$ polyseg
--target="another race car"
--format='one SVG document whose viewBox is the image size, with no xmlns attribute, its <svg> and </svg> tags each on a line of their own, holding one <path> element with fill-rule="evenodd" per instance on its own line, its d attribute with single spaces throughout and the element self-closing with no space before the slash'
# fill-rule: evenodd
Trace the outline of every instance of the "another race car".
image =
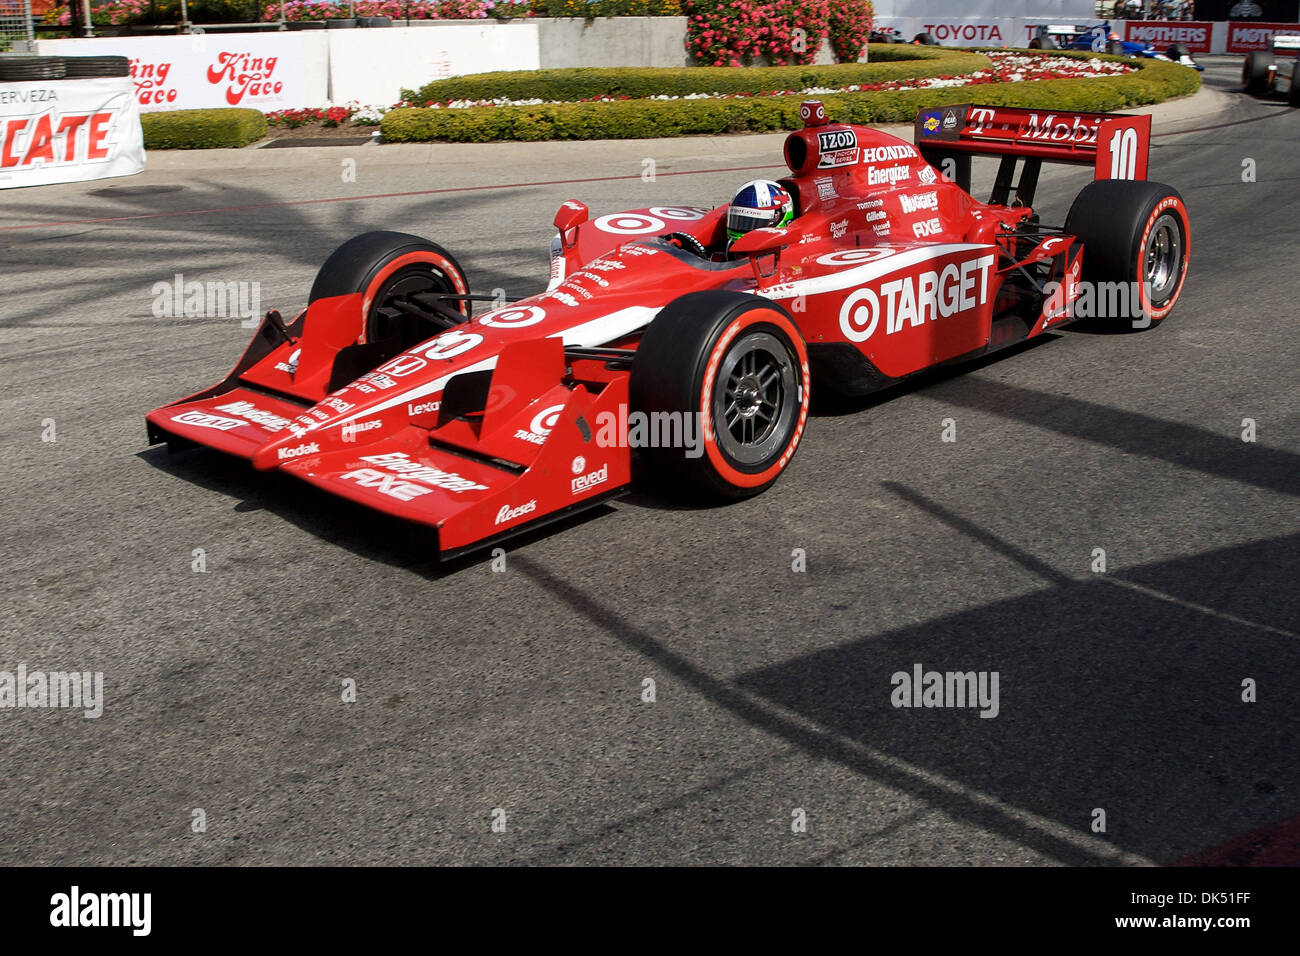
<svg viewBox="0 0 1300 956">
<path fill-rule="evenodd" d="M 1205 68 L 1196 62 L 1185 45 L 1179 43 L 1171 44 L 1162 55 L 1153 44 L 1143 42 L 1122 40 L 1117 32 L 1113 31 L 1109 22 L 1091 25 L 1040 25 L 1029 43 L 1030 49 L 1045 49 L 1088 50 L 1099 53 L 1167 60 L 1201 71 Z"/>
<path fill-rule="evenodd" d="M 786 179 L 747 183 L 732 203 L 713 208 L 671 204 L 591 217 L 583 202 L 567 200 L 556 216 L 548 290 L 473 316 L 474 295 L 456 258 L 434 242 L 398 232 L 370 232 L 344 242 L 322 265 L 304 311 L 288 323 L 271 310 L 233 371 L 218 384 L 147 414 L 148 440 L 176 450 L 202 445 L 248 459 L 256 469 L 279 470 L 344 498 L 435 529 L 437 552 L 459 554 L 600 502 L 629 488 L 634 450 L 665 479 L 727 497 L 756 495 L 778 479 L 801 444 L 813 386 L 862 395 L 939 365 L 989 354 L 1071 323 L 1082 282 L 1130 286 L 1140 309 L 1114 321 L 1158 323 L 1174 310 L 1186 278 L 1190 233 L 1187 209 L 1175 188 L 1146 180 L 1151 117 L 959 105 L 917 115 L 913 144 L 872 128 L 831 123 L 819 102 L 802 105 L 805 126 L 785 139 Z M 1084 164 L 1095 171 L 1060 226 L 1043 224 L 1032 208 L 1042 162 Z M 1001 160 L 988 203 L 970 196 L 973 155 Z"/>
<path fill-rule="evenodd" d="M 1300 56 L 1300 35 L 1274 35 L 1271 51 L 1254 51 L 1248 54 L 1243 65 L 1242 81 L 1245 92 L 1259 96 L 1276 93 L 1285 95 L 1289 106 L 1300 107 L 1300 88 L 1296 81 L 1296 70 L 1297 60 Z"/>
</svg>

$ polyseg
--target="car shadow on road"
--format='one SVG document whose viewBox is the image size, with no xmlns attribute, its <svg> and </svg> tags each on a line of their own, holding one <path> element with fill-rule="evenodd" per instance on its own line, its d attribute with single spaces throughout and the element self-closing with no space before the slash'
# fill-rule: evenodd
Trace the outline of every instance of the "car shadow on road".
<svg viewBox="0 0 1300 956">
<path fill-rule="evenodd" d="M 991 560 L 1011 560 L 1039 579 L 1035 591 L 896 630 L 864 634 L 842 644 L 726 679 L 706 672 L 651 632 L 524 555 L 513 565 L 583 618 L 750 724 L 805 751 L 923 800 L 933 808 L 1066 864 L 1087 865 L 1148 860 L 1170 864 L 1252 828 L 1295 815 L 1300 766 L 1293 756 L 1300 720 L 1300 619 L 1294 599 L 1300 535 L 1273 537 L 1107 573 L 1069 574 L 904 485 L 885 483 L 878 494 L 900 500 L 983 547 Z M 976 388 L 951 386 L 945 400 L 1285 495 L 1300 496 L 1300 455 L 1243 443 L 1199 428 L 1063 396 L 982 380 Z M 999 673 L 997 717 L 981 718 L 977 708 L 894 707 L 894 676 L 919 666 L 925 671 Z M 1098 810 L 1105 813 L 1105 832 L 1093 832 Z"/>
</svg>

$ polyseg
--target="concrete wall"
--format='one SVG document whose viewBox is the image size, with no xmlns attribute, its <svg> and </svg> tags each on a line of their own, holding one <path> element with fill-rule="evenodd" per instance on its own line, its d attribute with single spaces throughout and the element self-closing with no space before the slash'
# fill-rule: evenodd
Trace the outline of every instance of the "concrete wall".
<svg viewBox="0 0 1300 956">
<path fill-rule="evenodd" d="M 675 67 L 691 65 L 685 46 L 687 17 L 621 17 L 594 20 L 590 24 L 579 18 L 540 19 L 532 21 L 538 23 L 541 67 L 545 69 L 630 66 Z"/>
</svg>

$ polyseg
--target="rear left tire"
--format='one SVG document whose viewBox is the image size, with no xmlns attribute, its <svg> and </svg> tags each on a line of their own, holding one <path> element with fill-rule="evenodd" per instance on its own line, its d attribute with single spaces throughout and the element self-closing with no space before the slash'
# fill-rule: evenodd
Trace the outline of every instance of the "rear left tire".
<svg viewBox="0 0 1300 956">
<path fill-rule="evenodd" d="M 1179 193 L 1168 185 L 1146 181 L 1102 180 L 1090 183 L 1075 197 L 1063 229 L 1084 243 L 1082 280 L 1091 283 L 1126 283 L 1135 291 L 1141 314 L 1100 317 L 1112 322 L 1128 322 L 1139 328 L 1138 320 L 1144 318 L 1155 324 L 1167 317 L 1175 306 L 1184 286 L 1189 258 L 1190 226 L 1186 208 Z M 1134 314 L 1131 295 L 1123 296 Z M 1097 290 L 1095 301 L 1102 301 L 1101 290 Z"/>
</svg>

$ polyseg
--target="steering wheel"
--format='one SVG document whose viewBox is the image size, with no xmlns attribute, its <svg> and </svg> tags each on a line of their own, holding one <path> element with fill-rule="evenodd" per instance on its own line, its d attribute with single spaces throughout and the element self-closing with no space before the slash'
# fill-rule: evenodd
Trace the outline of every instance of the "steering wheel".
<svg viewBox="0 0 1300 956">
<path fill-rule="evenodd" d="M 685 250 L 693 253 L 702 258 L 708 258 L 708 253 L 704 245 L 696 238 L 689 234 L 681 232 L 674 232 L 660 236 L 662 240 L 672 243 Z"/>
</svg>

